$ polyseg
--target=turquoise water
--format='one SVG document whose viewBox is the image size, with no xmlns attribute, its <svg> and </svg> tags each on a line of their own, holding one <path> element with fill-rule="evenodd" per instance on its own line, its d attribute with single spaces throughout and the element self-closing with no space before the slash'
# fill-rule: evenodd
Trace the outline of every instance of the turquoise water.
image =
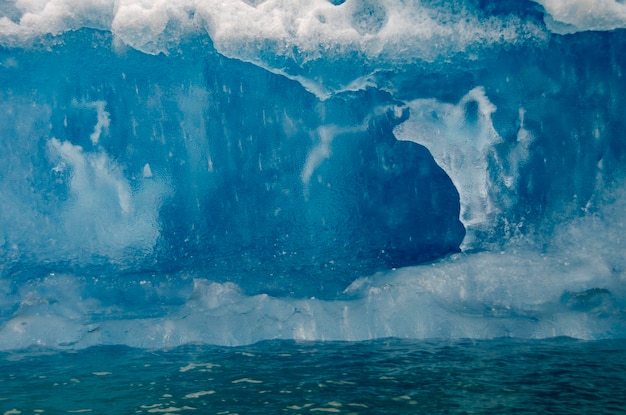
<svg viewBox="0 0 626 415">
<path fill-rule="evenodd" d="M 313 342 L 267 341 L 244 347 L 187 346 L 170 350 L 146 350 L 115 346 L 97 347 L 79 351 L 51 351 L 31 349 L 0 354 L 0 414 L 61 413 L 132 414 L 270 414 L 274 413 L 295 414 L 333 413 L 342 414 L 453 414 L 553 413 L 604 414 L 626 413 L 626 340 L 593 341 L 589 342 L 559 338 L 543 341 L 500 339 L 485 341 L 410 341 L 391 339 L 369 342 Z"/>
</svg>

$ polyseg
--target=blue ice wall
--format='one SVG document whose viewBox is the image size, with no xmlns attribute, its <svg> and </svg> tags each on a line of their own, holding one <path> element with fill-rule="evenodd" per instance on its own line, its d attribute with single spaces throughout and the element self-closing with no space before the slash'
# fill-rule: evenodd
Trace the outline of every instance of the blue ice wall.
<svg viewBox="0 0 626 415">
<path fill-rule="evenodd" d="M 2 329 L 8 340 L 1 347 L 27 344 L 32 337 L 48 344 L 129 343 L 128 327 L 114 319 L 153 318 L 177 321 L 178 339 L 147 333 L 145 346 L 196 341 L 237 344 L 273 337 L 356 339 L 397 335 L 407 337 L 571 336 L 589 338 L 620 336 L 624 331 L 623 217 L 625 164 L 624 125 L 624 7 L 620 2 L 499 1 L 299 1 L 183 0 L 164 3 L 52 0 L 0 3 L 0 281 Z M 36 315 L 58 319 L 66 340 L 50 339 Z M 164 321 L 133 320 L 137 330 L 164 330 Z M 101 321 L 114 321 L 99 332 Z"/>
<path fill-rule="evenodd" d="M 68 35 L 52 50 L 5 51 L 5 60 L 19 59 L 19 67 L 5 68 L 3 84 L 12 86 L 7 95 L 3 160 L 5 168 L 6 203 L 20 210 L 4 212 L 6 273 L 27 274 L 24 268 L 67 269 L 99 274 L 103 268 L 135 272 L 175 273 L 186 268 L 204 272 L 218 280 L 233 280 L 253 291 L 264 289 L 274 293 L 316 293 L 329 287 L 333 295 L 356 277 L 382 269 L 408 265 L 435 258 L 457 250 L 465 231 L 458 219 L 459 199 L 451 182 L 422 145 L 397 141 L 391 129 L 400 121 L 388 107 L 394 102 L 390 94 L 369 89 L 321 102 L 299 84 L 246 63 L 221 57 L 203 40 L 192 40 L 173 56 L 151 56 L 130 49 L 121 54 L 112 50 L 110 35 L 84 30 Z M 15 75 L 27 71 L 24 81 L 16 82 Z"/>
</svg>

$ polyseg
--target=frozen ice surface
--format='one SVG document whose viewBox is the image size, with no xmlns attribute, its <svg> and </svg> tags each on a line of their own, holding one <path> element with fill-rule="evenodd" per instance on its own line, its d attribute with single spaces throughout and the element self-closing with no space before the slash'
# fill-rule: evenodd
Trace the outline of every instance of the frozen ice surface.
<svg viewBox="0 0 626 415">
<path fill-rule="evenodd" d="M 542 5 L 546 12 L 545 21 L 548 28 L 555 33 L 564 34 L 568 34 L 583 31 L 600 31 L 620 29 L 626 28 L 626 6 L 622 1 L 616 0 L 576 0 L 572 1 L 560 0 L 533 0 Z"/>
<path fill-rule="evenodd" d="M 377 71 L 422 61 L 429 62 L 509 44 L 545 41 L 545 34 L 535 21 L 525 21 L 516 15 L 488 16 L 470 3 L 456 2 L 408 2 L 400 0 L 388 0 L 383 3 L 372 1 L 348 1 L 338 4 L 325 0 L 268 0 L 260 2 L 237 0 L 211 0 L 205 1 L 183 0 L 148 2 L 141 0 L 114 1 L 110 0 L 51 0 L 39 2 L 17 2 L 6 6 L 8 16 L 0 17 L 0 44 L 15 46 L 30 45 L 47 34 L 58 35 L 81 28 L 87 28 L 111 31 L 120 47 L 126 45 L 150 54 L 169 53 L 189 36 L 208 34 L 216 49 L 223 55 L 252 63 L 297 80 L 320 97 L 329 97 L 333 91 L 359 89 L 371 83 L 370 79 Z M 358 68 L 351 63 L 355 56 L 360 60 Z"/>
<path fill-rule="evenodd" d="M 393 336 L 411 338 L 574 337 L 588 339 L 625 337 L 624 244 L 625 164 L 623 109 L 625 105 L 623 3 L 614 1 L 449 1 L 123 0 L 10 0 L 0 4 L 0 350 L 28 347 L 82 348 L 103 343 L 162 348 L 196 342 L 235 346 L 264 339 L 359 340 Z"/>
<path fill-rule="evenodd" d="M 119 344 L 151 348 L 172 347 L 189 343 L 205 343 L 223 345 L 241 345 L 267 339 L 329 340 L 364 340 L 388 337 L 415 338 L 463 338 L 486 339 L 500 337 L 540 338 L 567 336 L 583 339 L 616 338 L 626 334 L 623 312 L 625 304 L 624 277 L 615 274 L 613 267 L 623 265 L 623 258 L 617 264 L 611 258 L 561 251 L 539 254 L 534 250 L 512 249 L 505 252 L 483 252 L 472 254 L 457 254 L 435 263 L 389 271 L 358 279 L 346 288 L 344 298 L 329 301 L 312 298 L 276 298 L 264 294 L 246 295 L 233 283 L 219 283 L 197 278 L 190 281 L 184 303 L 169 305 L 155 313 L 152 305 L 143 308 L 145 313 L 151 312 L 157 315 L 128 317 L 117 313 L 116 306 L 85 294 L 89 288 L 82 279 L 66 276 L 51 276 L 22 290 L 20 307 L 6 322 L 0 332 L 0 349 L 27 348 L 33 344 L 55 348 L 82 348 L 100 344 Z M 137 294 L 157 299 L 153 282 L 140 280 Z"/>
</svg>

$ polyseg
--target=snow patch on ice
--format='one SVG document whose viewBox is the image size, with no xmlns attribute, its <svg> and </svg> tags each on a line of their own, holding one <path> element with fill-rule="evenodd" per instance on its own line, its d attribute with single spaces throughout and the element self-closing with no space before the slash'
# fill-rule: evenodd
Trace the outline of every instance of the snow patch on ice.
<svg viewBox="0 0 626 415">
<path fill-rule="evenodd" d="M 626 28 L 626 5 L 623 1 L 617 0 L 533 0 L 543 6 L 546 12 L 545 19 L 546 26 L 553 32 L 559 34 L 569 34 L 584 31 L 608 31 Z"/>
</svg>

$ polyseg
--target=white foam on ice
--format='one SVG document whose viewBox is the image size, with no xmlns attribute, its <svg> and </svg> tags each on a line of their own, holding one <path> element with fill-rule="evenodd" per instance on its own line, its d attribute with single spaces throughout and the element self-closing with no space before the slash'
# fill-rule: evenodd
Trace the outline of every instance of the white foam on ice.
<svg viewBox="0 0 626 415">
<path fill-rule="evenodd" d="M 546 13 L 544 20 L 548 29 L 557 34 L 569 34 L 582 31 L 607 31 L 626 28 L 626 5 L 623 1 L 617 0 L 533 0 L 542 5 Z"/>
<path fill-rule="evenodd" d="M 250 62 L 297 80 L 322 98 L 335 90 L 360 88 L 369 83 L 369 74 L 401 64 L 435 60 L 487 48 L 545 39 L 545 32 L 536 23 L 513 16 L 486 16 L 466 5 L 442 2 L 435 4 L 397 0 L 381 2 L 370 0 L 348 0 L 338 6 L 326 0 L 267 0 L 260 2 L 237 0 L 53 0 L 29 1 L 15 0 L 14 7 L 19 18 L 0 17 L 0 46 L 29 46 L 48 34 L 56 35 L 82 28 L 112 31 L 117 41 L 150 54 L 166 53 L 176 48 L 185 37 L 197 34 L 208 34 L 219 52 L 227 56 Z M 357 72 L 347 61 L 353 62 L 355 57 L 361 60 L 363 68 Z M 328 65 L 338 67 L 330 72 Z"/>
</svg>

